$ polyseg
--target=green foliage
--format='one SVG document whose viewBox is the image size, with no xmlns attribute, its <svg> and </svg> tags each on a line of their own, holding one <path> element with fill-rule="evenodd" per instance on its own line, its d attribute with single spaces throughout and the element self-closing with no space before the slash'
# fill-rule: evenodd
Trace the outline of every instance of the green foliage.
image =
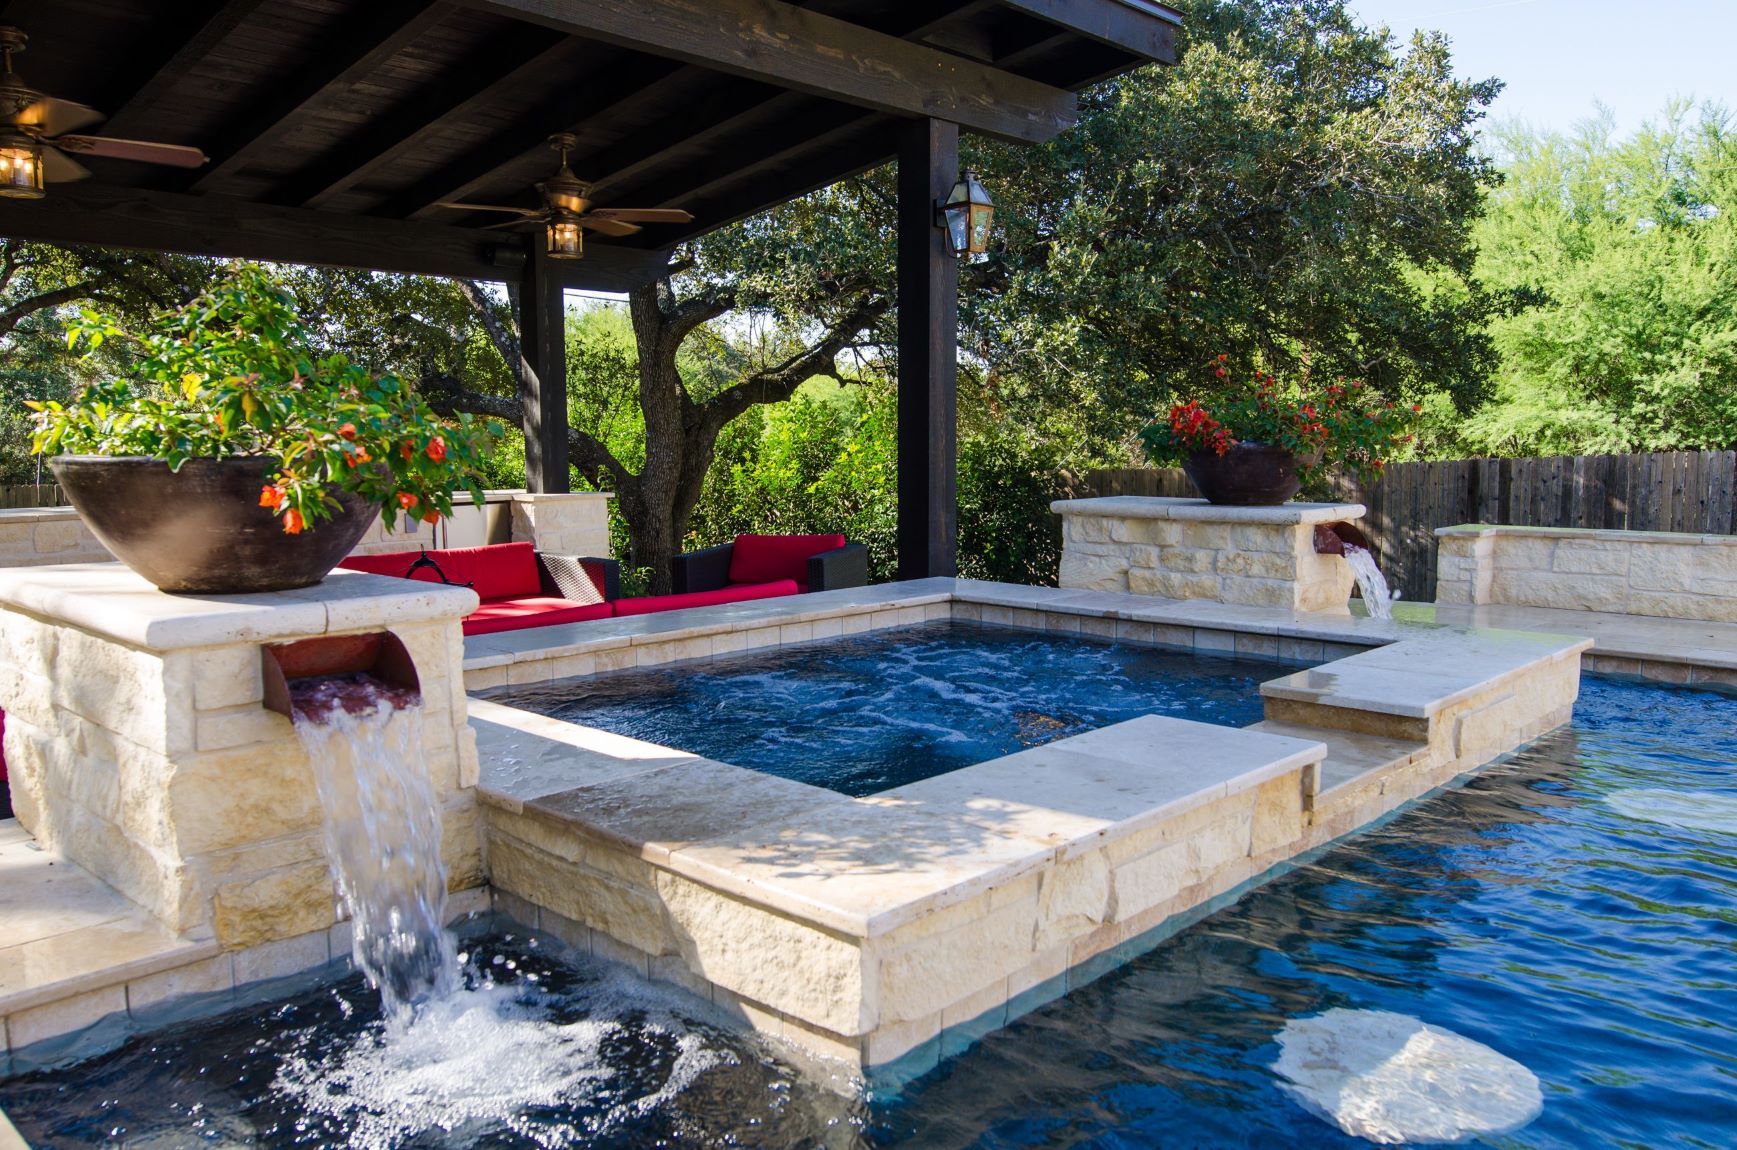
<svg viewBox="0 0 1737 1150">
<path fill-rule="evenodd" d="M 958 484 L 958 566 L 961 577 L 1044 585 L 1056 582 L 1062 544 L 1059 519 L 1050 510 L 1050 504 L 1062 495 L 1059 482 L 1065 460 L 1060 445 L 1027 429 L 1002 425 L 960 438 Z"/>
<path fill-rule="evenodd" d="M 479 468 L 484 440 L 467 419 L 443 423 L 394 375 L 374 375 L 337 353 L 316 358 L 292 296 L 263 269 L 245 264 L 189 304 L 159 315 L 142 335 L 130 335 L 117 318 L 88 310 L 72 329 L 72 342 L 98 353 L 110 341 L 127 341 L 138 349 L 130 376 L 91 384 L 75 402 L 31 402 L 36 415 L 35 451 L 45 454 L 68 453 L 156 457 L 178 469 L 187 459 L 266 455 L 280 460 L 280 470 L 260 496 L 293 535 L 331 516 L 337 505 L 329 491 L 344 490 L 378 504 L 389 518 L 403 512 L 428 521 L 450 514 L 453 488 L 463 486 L 481 503 Z"/>
<path fill-rule="evenodd" d="M 1608 116 L 1589 122 L 1573 135 L 1540 134 L 1512 125 L 1498 135 L 1508 177 L 1478 229 L 1480 275 L 1490 283 L 1530 297 L 1535 305 L 1495 322 L 1491 331 L 1502 358 L 1495 397 L 1461 427 L 1444 429 L 1437 451 L 1524 455 L 1731 448 L 1737 441 L 1737 147 L 1729 114 L 1714 105 L 1695 112 L 1680 103 L 1626 141 L 1614 139 Z"/>
</svg>

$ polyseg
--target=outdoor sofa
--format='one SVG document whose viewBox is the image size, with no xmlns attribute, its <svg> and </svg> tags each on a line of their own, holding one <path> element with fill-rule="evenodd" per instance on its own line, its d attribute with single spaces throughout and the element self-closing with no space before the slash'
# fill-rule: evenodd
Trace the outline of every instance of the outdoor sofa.
<svg viewBox="0 0 1737 1150">
<path fill-rule="evenodd" d="M 529 542 L 429 551 L 424 550 L 350 556 L 339 564 L 345 569 L 472 587 L 483 602 L 461 625 L 465 636 L 776 597 L 867 584 L 867 551 L 861 544 L 849 544 L 842 535 L 788 536 L 741 535 L 732 543 L 678 556 L 673 569 L 674 594 L 621 599 L 618 562 L 603 558 L 561 556 L 537 551 Z"/>
</svg>

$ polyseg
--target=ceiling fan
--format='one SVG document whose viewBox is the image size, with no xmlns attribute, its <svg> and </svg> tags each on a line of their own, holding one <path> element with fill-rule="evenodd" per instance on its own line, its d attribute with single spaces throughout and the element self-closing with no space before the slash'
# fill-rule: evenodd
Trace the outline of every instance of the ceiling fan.
<svg viewBox="0 0 1737 1150">
<path fill-rule="evenodd" d="M 101 112 L 80 103 L 50 97 L 27 86 L 13 71 L 12 56 L 25 50 L 28 37 L 18 28 L 0 25 L 0 56 L 4 59 L 0 75 L 0 196 L 35 199 L 45 196 L 45 182 L 69 182 L 90 176 L 90 171 L 67 154 L 72 153 L 194 169 L 208 161 L 203 152 L 194 147 L 72 133 L 105 118 Z"/>
<path fill-rule="evenodd" d="M 568 166 L 568 154 L 578 143 L 572 133 L 557 133 L 548 142 L 561 158 L 556 173 L 535 185 L 543 202 L 541 208 L 529 208 L 460 202 L 440 202 L 437 206 L 454 210 L 514 213 L 521 218 L 487 226 L 496 229 L 541 224 L 546 226 L 547 254 L 554 259 L 581 259 L 585 229 L 620 238 L 640 232 L 642 224 L 689 223 L 695 218 L 686 210 L 653 208 L 591 208 L 589 198 L 591 185 L 577 178 Z"/>
</svg>

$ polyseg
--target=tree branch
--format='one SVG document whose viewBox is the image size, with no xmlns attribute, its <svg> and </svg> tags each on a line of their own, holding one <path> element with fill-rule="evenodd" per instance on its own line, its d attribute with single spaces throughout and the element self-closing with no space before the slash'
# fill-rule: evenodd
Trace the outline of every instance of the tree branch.
<svg viewBox="0 0 1737 1150">
<path fill-rule="evenodd" d="M 97 290 L 94 282 L 86 281 L 31 296 L 0 312 L 0 339 L 8 335 L 25 319 L 38 312 L 90 297 Z"/>
<path fill-rule="evenodd" d="M 502 420 L 518 429 L 522 415 L 517 398 L 481 392 L 467 388 L 455 377 L 442 373 L 427 373 L 419 380 L 416 387 L 437 414 L 448 416 L 464 413 Z M 570 427 L 568 431 L 569 452 L 573 465 L 597 486 L 612 484 L 619 489 L 635 488 L 639 478 L 628 470 L 601 441 L 583 430 Z"/>
<path fill-rule="evenodd" d="M 888 296 L 870 296 L 861 301 L 834 324 L 819 342 L 772 368 L 753 373 L 734 385 L 724 389 L 699 406 L 701 416 L 711 427 L 720 428 L 754 405 L 786 401 L 804 381 L 816 375 L 836 375 L 835 362 L 837 356 L 862 332 L 890 310 L 892 301 Z"/>
</svg>

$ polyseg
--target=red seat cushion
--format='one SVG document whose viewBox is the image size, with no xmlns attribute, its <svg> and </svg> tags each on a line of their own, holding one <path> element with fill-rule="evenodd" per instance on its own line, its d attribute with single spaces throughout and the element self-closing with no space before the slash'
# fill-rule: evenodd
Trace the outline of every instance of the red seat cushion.
<svg viewBox="0 0 1737 1150">
<path fill-rule="evenodd" d="M 538 596 L 487 601 L 463 621 L 462 630 L 465 635 L 487 634 L 527 628 L 588 621 L 611 617 L 613 608 L 608 603 L 580 604 L 564 599 Z"/>
<path fill-rule="evenodd" d="M 797 584 L 791 579 L 753 584 L 733 584 L 717 590 L 617 600 L 612 605 L 617 616 L 629 616 L 798 594 Z"/>
<path fill-rule="evenodd" d="M 755 584 L 787 579 L 803 583 L 807 581 L 807 561 L 810 557 L 846 546 L 844 535 L 737 535 L 733 546 L 729 574 L 730 583 Z"/>
<path fill-rule="evenodd" d="M 534 546 L 529 543 L 508 543 L 469 548 L 460 548 L 432 551 L 428 553 L 449 582 L 459 584 L 471 583 L 482 600 L 533 597 L 540 594 L 541 584 Z M 433 570 L 424 568 L 408 576 L 409 567 L 422 555 L 418 551 L 348 556 L 339 566 L 349 569 L 436 582 L 441 581 Z"/>
</svg>

